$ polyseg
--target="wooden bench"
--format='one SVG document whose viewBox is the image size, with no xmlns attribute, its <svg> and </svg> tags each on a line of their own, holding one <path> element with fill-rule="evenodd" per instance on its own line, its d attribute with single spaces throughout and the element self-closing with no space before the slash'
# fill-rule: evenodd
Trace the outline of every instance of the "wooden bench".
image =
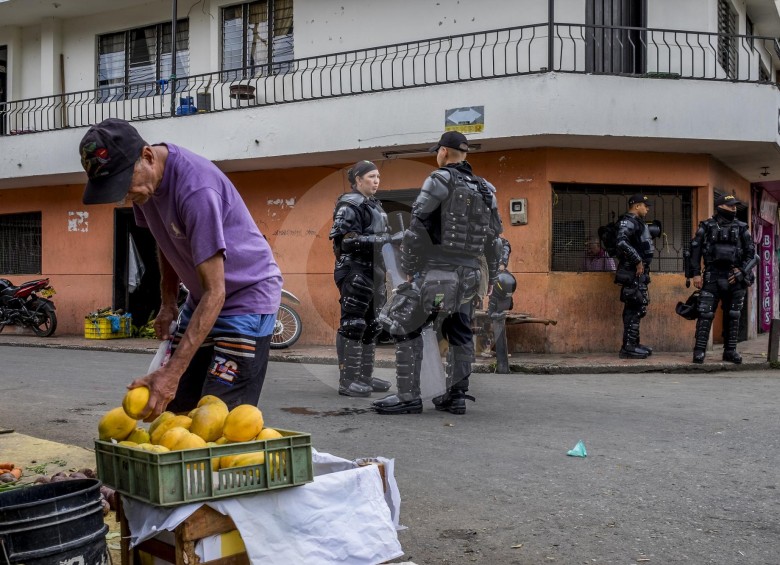
<svg viewBox="0 0 780 565">
<path fill-rule="evenodd" d="M 519 324 L 536 323 L 547 325 L 557 325 L 557 321 L 549 319 L 535 317 L 530 314 L 510 311 L 498 314 L 490 315 L 484 310 L 476 310 L 472 321 L 472 325 L 475 336 L 485 335 L 490 327 L 494 338 L 496 349 L 496 374 L 509 374 L 508 349 L 506 335 L 506 326 Z"/>
</svg>

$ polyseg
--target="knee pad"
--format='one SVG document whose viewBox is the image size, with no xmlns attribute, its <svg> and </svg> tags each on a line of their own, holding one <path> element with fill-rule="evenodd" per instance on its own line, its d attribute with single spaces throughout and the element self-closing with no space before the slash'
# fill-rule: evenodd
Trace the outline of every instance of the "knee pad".
<svg viewBox="0 0 780 565">
<path fill-rule="evenodd" d="M 381 327 L 378 321 L 374 318 L 366 327 L 363 334 L 362 339 L 364 343 L 369 343 L 373 342 L 375 338 L 379 335 L 381 331 Z"/>
<path fill-rule="evenodd" d="M 352 340 L 360 340 L 365 332 L 367 324 L 365 320 L 361 318 L 350 318 L 342 321 L 341 325 L 339 328 L 338 332 L 346 338 Z"/>
<path fill-rule="evenodd" d="M 357 316 L 364 316 L 368 310 L 371 301 L 373 297 L 373 286 L 370 280 L 365 276 L 359 273 L 355 273 L 349 275 L 343 284 L 341 289 L 342 299 L 341 301 L 344 312 L 350 314 Z"/>
</svg>

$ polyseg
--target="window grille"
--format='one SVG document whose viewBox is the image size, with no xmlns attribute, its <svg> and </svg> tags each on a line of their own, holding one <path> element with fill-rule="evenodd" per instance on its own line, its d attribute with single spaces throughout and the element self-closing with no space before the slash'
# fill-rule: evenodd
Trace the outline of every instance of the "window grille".
<svg viewBox="0 0 780 565">
<path fill-rule="evenodd" d="M 692 189 L 683 187 L 662 187 L 567 184 L 553 184 L 552 242 L 551 271 L 579 272 L 586 270 L 587 248 L 590 239 L 598 237 L 598 228 L 619 219 L 627 210 L 627 201 L 631 195 L 639 193 L 646 195 L 653 204 L 646 218 L 648 221 L 656 219 L 662 223 L 662 235 L 655 240 L 656 251 L 651 266 L 651 272 L 683 272 L 683 252 L 689 245 L 692 233 Z"/>
<path fill-rule="evenodd" d="M 733 79 L 736 75 L 737 67 L 737 47 L 738 19 L 737 15 L 730 1 L 728 0 L 718 0 L 718 50 L 717 54 L 718 62 L 728 77 Z"/>
<path fill-rule="evenodd" d="M 0 215 L 0 274 L 8 275 L 23 274 L 41 274 L 41 211 L 33 213 L 10 214 Z"/>
<path fill-rule="evenodd" d="M 261 76 L 288 71 L 293 57 L 293 0 L 263 0 L 227 7 L 222 9 L 222 48 L 221 71 L 234 71 L 225 75 L 225 80 L 231 80 Z M 269 42 L 269 29 L 273 30 Z"/>
<path fill-rule="evenodd" d="M 103 102 L 161 94 L 170 78 L 172 68 L 171 23 L 167 22 L 120 32 L 98 36 L 98 67 L 97 71 L 99 94 L 99 101 Z M 188 19 L 177 21 L 176 65 L 178 78 L 189 75 L 189 32 Z M 184 81 L 177 90 L 187 88 Z"/>
</svg>

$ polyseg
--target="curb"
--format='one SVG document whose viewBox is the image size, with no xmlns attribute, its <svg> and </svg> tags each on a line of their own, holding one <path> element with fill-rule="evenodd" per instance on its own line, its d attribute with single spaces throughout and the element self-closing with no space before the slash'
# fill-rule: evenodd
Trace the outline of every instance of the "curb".
<svg viewBox="0 0 780 565">
<path fill-rule="evenodd" d="M 738 365 L 716 361 L 699 365 L 686 362 L 648 365 L 644 364 L 589 364 L 581 362 L 575 365 L 543 364 L 538 362 L 525 364 L 515 362 L 509 364 L 510 374 L 562 375 L 577 374 L 647 374 L 654 373 L 677 374 L 705 374 L 717 372 L 727 372 L 773 370 L 768 361 L 751 361 Z M 0 346 L 77 350 L 141 354 L 149 355 L 157 349 L 156 345 L 148 347 L 133 347 L 121 348 L 108 345 L 92 344 L 88 346 L 63 344 L 49 344 L 37 342 L 0 342 Z M 305 364 L 336 365 L 337 361 L 332 356 L 312 355 L 302 355 L 287 353 L 274 353 L 280 350 L 271 350 L 268 361 Z M 476 374 L 496 374 L 496 362 L 473 363 L 472 372 Z M 376 359 L 375 366 L 382 368 L 395 368 L 395 361 L 388 359 Z"/>
</svg>

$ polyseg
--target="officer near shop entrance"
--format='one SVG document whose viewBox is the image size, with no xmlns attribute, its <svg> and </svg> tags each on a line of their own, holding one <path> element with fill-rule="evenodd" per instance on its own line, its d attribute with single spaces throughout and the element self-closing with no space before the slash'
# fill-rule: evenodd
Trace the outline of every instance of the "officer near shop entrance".
<svg viewBox="0 0 780 565">
<path fill-rule="evenodd" d="M 753 269 L 758 261 L 753 240 L 748 225 L 736 219 L 737 205 L 743 204 L 732 195 L 721 195 L 715 201 L 715 215 L 701 223 L 691 243 L 690 262 L 689 266 L 695 288 L 700 290 L 693 356 L 693 363 L 703 364 L 715 311 L 720 300 L 723 312 L 724 361 L 740 364 L 743 360 L 736 350 L 741 312 L 744 306 L 747 289 L 754 281 Z M 704 275 L 701 270 L 702 259 L 704 263 Z"/>
<path fill-rule="evenodd" d="M 619 219 L 617 234 L 617 247 L 619 262 L 615 277 L 615 283 L 621 285 L 620 299 L 624 306 L 622 317 L 623 321 L 623 342 L 618 357 L 625 359 L 644 359 L 652 354 L 652 349 L 640 343 L 640 321 L 646 315 L 649 302 L 648 286 L 650 282 L 649 270 L 655 249 L 653 239 L 661 234 L 661 224 L 657 220 L 648 225 L 644 220 L 649 211 L 651 204 L 646 196 L 637 194 L 628 198 L 628 211 Z"/>
</svg>

